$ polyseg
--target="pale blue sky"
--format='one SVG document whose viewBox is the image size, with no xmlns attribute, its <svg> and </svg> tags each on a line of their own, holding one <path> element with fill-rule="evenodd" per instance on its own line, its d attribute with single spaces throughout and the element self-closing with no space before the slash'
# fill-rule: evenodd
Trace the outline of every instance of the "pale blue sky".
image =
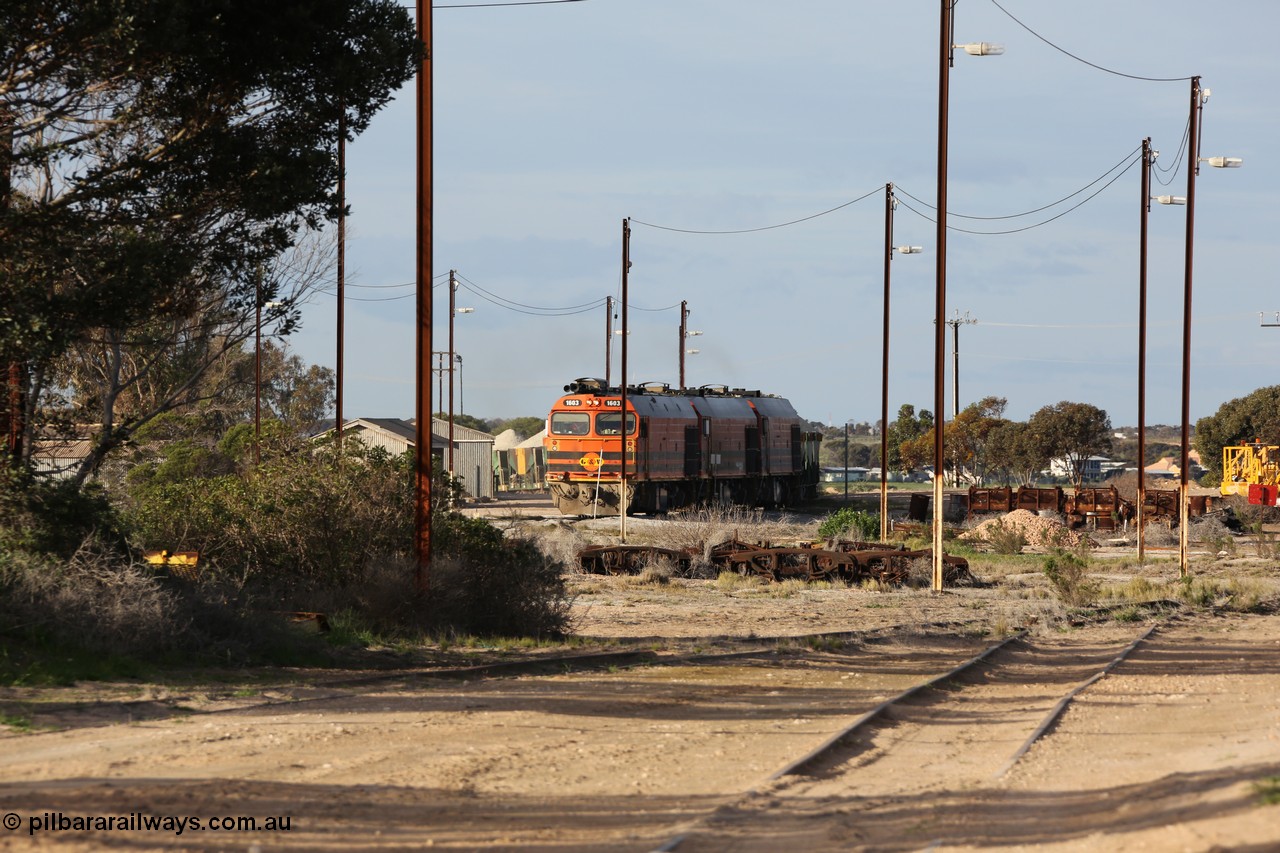
<svg viewBox="0 0 1280 853">
<path fill-rule="evenodd" d="M 630 380 L 677 382 L 678 303 L 687 299 L 699 354 L 687 357 L 687 384 L 726 384 L 786 396 L 804 417 L 831 423 L 879 418 L 884 183 L 900 187 L 894 239 L 925 250 L 894 260 L 889 404 L 932 409 L 935 226 L 925 218 L 936 192 L 938 1 L 587 0 L 575 4 L 435 11 L 435 274 L 454 268 L 466 279 L 457 303 L 476 310 L 455 320 L 466 413 L 482 417 L 543 416 L 567 380 L 604 374 L 604 311 L 538 317 L 495 305 L 466 288 L 473 284 L 508 301 L 546 308 L 580 306 L 620 292 L 621 219 L 694 230 L 749 229 L 800 219 L 871 193 L 862 201 L 804 223 L 755 233 L 703 235 L 632 226 Z M 1280 223 L 1280 75 L 1273 35 L 1280 29 L 1280 5 L 1268 0 L 1207 4 L 1178 0 L 1077 0 L 1071 4 L 1002 0 L 999 4 L 1041 36 L 1086 61 L 1128 75 L 1164 78 L 1199 76 L 1213 94 L 1203 113 L 1202 154 L 1244 157 L 1242 170 L 1203 169 L 1196 183 L 1192 418 L 1211 414 L 1225 401 L 1278 381 L 1280 330 L 1259 327 L 1258 311 L 1275 323 Z M 1091 201 L 1051 222 L 1011 235 L 952 233 L 948 241 L 948 307 L 979 319 L 960 331 L 960 405 L 991 394 L 1009 398 L 1008 416 L 1020 419 L 1063 399 L 1104 407 L 1116 426 L 1136 424 L 1139 167 L 1135 165 Z M 1034 210 L 1074 193 L 1118 165 L 1134 162 L 1144 135 L 1160 150 L 1154 193 L 1186 195 L 1186 160 L 1171 174 L 1188 119 L 1189 83 L 1130 80 L 1071 59 L 1026 31 L 989 0 L 960 0 L 954 40 L 1001 42 L 1004 56 L 975 58 L 959 52 L 951 73 L 949 223 L 954 228 L 995 232 L 1042 222 L 1072 204 L 1014 220 L 972 220 Z M 414 97 L 411 83 L 348 150 L 348 296 L 347 312 L 346 416 L 412 416 L 414 385 L 413 287 L 414 267 Z M 1148 424 L 1179 422 L 1185 207 L 1152 206 L 1149 248 Z M 308 361 L 334 364 L 334 299 L 318 295 L 291 344 Z M 446 349 L 447 291 L 439 287 L 435 349 Z"/>
</svg>

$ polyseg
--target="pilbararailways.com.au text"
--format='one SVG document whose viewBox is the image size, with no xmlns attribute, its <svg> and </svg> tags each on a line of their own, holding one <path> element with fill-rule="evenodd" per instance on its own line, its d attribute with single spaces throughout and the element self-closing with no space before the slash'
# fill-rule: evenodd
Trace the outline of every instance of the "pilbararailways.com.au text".
<svg viewBox="0 0 1280 853">
<path fill-rule="evenodd" d="M 291 830 L 291 816 L 252 817 L 248 816 L 216 816 L 203 818 L 194 816 L 163 816 L 135 812 L 119 815 L 69 815 L 62 812 L 47 812 L 23 817 L 11 812 L 3 816 L 4 829 L 17 830 L 25 823 L 28 835 L 51 832 L 164 832 L 179 836 L 186 832 L 219 831 L 260 832 L 287 832 Z"/>
</svg>

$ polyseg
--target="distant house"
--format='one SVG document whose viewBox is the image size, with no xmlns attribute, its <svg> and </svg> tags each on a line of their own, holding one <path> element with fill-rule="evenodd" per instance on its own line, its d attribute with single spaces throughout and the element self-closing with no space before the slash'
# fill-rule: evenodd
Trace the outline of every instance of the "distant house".
<svg viewBox="0 0 1280 853">
<path fill-rule="evenodd" d="M 1118 463 L 1103 456 L 1090 456 L 1083 460 L 1081 475 L 1082 482 L 1098 482 L 1118 467 L 1123 467 L 1123 463 Z M 1066 457 L 1059 457 L 1051 460 L 1048 472 L 1052 477 L 1074 478 L 1074 471 L 1071 463 Z"/>
<path fill-rule="evenodd" d="M 857 482 L 866 481 L 869 469 L 862 467 L 842 468 L 838 467 L 823 467 L 820 473 L 821 482 L 832 483 Z"/>
<path fill-rule="evenodd" d="M 94 443 L 91 438 L 36 438 L 32 450 L 31 459 L 35 474 L 52 479 L 66 479 L 72 477 L 76 471 L 92 451 Z"/>
<path fill-rule="evenodd" d="M 1144 469 L 1147 477 L 1157 479 L 1180 478 L 1181 471 L 1180 460 L 1171 456 L 1167 456 L 1148 466 Z M 1194 478 L 1204 473 L 1204 469 L 1200 462 L 1200 457 L 1197 451 L 1189 450 L 1188 454 L 1189 466 L 1189 476 Z"/>
<path fill-rule="evenodd" d="M 486 433 L 455 424 L 453 428 L 453 473 L 461 480 L 465 494 L 478 499 L 491 499 L 494 495 L 493 469 L 492 464 L 494 437 Z M 385 448 L 391 455 L 400 455 L 416 447 L 417 428 L 414 420 L 394 418 L 356 418 L 345 422 L 343 436 L 356 436 L 368 446 Z M 447 420 L 432 418 L 432 455 L 438 466 L 447 467 L 449 460 L 449 424 Z M 332 428 L 319 434 L 315 438 L 331 437 L 334 432 Z"/>
</svg>

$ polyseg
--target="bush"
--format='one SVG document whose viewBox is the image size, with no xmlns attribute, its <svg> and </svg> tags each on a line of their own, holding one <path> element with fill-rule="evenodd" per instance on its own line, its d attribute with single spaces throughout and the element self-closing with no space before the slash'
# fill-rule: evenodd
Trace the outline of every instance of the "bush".
<svg viewBox="0 0 1280 853">
<path fill-rule="evenodd" d="M 452 514 L 437 520 L 432 529 L 435 546 L 429 596 L 426 603 L 431 630 L 454 636 L 560 636 L 568 630 L 570 603 L 560 564 L 542 553 L 531 540 L 520 538 L 508 539 L 487 521 Z"/>
<path fill-rule="evenodd" d="M 1065 552 L 1059 552 L 1045 559 L 1044 572 L 1061 600 L 1069 606 L 1081 606 L 1091 603 L 1099 592 L 1097 584 L 1088 580 L 1086 572 L 1087 562 L 1079 557 Z"/>
<path fill-rule="evenodd" d="M 179 584 L 114 549 L 92 539 L 85 542 L 68 560 L 0 548 L 0 635 L 53 664 L 53 670 L 62 670 L 64 660 L 83 670 L 76 678 L 99 677 L 104 666 L 131 661 L 192 660 L 222 663 L 264 661 L 295 663 L 307 656 L 301 639 L 275 615 L 238 608 L 214 587 Z"/>
<path fill-rule="evenodd" d="M 821 524 L 818 530 L 819 537 L 826 539 L 840 537 L 851 531 L 856 534 L 855 538 L 864 540 L 878 539 L 880 530 L 880 519 L 878 513 L 872 513 L 845 507 L 829 515 Z"/>
<path fill-rule="evenodd" d="M 0 468 L 0 548 L 70 559 L 89 536 L 122 547 L 124 542 L 121 521 L 102 490 L 92 485 L 80 490 L 68 482 L 35 480 L 29 473 Z"/>
<path fill-rule="evenodd" d="M 367 449 L 355 441 L 345 443 L 341 458 L 333 448 L 268 457 L 254 470 L 211 477 L 193 477 L 171 482 L 148 480 L 133 490 L 128 518 L 140 547 L 152 549 L 199 551 L 203 578 L 273 600 L 282 607 L 316 589 L 346 587 L 361 582 L 374 562 L 406 556 L 413 542 L 414 500 L 408 460 L 393 458 L 380 449 Z"/>
<path fill-rule="evenodd" d="M 163 589 L 154 572 L 125 560 L 93 543 L 87 543 L 67 561 L 10 551 L 0 553 L 0 631 L 12 637 L 100 650 L 104 654 L 133 654 L 166 648 L 185 627 L 180 615 L 180 602 L 174 592 Z"/>
<path fill-rule="evenodd" d="M 1006 524 L 1003 519 L 996 519 L 984 530 L 984 539 L 991 547 L 994 553 L 1005 555 L 1020 554 L 1028 543 L 1025 531 L 1019 526 L 1015 524 Z"/>
<path fill-rule="evenodd" d="M 276 648 L 291 654 L 302 646 L 277 611 L 345 612 L 386 634 L 548 636 L 565 632 L 570 608 L 559 562 L 524 539 L 508 540 L 490 524 L 450 512 L 458 490 L 440 474 L 433 487 L 433 559 L 426 598 L 416 588 L 413 462 L 349 441 L 340 458 L 333 447 L 271 448 L 258 467 L 229 473 L 220 465 L 203 467 L 200 475 L 183 466 L 132 478 L 124 518 L 140 548 L 197 551 L 201 559 L 194 584 L 163 575 L 129 557 L 127 549 L 95 545 L 75 550 L 64 560 L 53 546 L 47 554 L 35 547 L 65 514 L 47 512 L 20 529 L 8 523 L 0 530 L 0 632 L 26 640 L 76 644 L 88 649 L 153 656 L 175 651 L 186 656 L 244 661 Z M 70 491 L 62 503 L 88 522 L 116 518 L 99 496 Z M 30 501 L 34 491 L 10 493 Z"/>
</svg>

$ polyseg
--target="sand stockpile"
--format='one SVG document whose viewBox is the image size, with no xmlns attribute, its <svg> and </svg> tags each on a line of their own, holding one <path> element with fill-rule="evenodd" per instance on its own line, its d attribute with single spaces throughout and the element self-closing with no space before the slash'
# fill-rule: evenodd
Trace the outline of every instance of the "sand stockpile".
<svg viewBox="0 0 1280 853">
<path fill-rule="evenodd" d="M 1088 538 L 1071 530 L 1063 524 L 1049 518 L 1045 518 L 1027 510 L 1018 509 L 1001 516 L 989 519 L 960 535 L 959 540 L 968 542 L 989 541 L 988 534 L 995 528 L 1001 525 L 1006 529 L 1015 528 L 1022 532 L 1028 547 L 1046 549 L 1057 547 L 1066 548 L 1079 547 L 1081 543 L 1092 544 Z"/>
</svg>

